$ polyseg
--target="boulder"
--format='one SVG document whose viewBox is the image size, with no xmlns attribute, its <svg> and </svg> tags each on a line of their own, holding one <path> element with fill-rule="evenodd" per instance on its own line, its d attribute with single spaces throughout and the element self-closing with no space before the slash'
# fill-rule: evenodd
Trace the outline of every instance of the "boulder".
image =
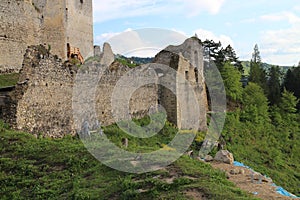
<svg viewBox="0 0 300 200">
<path fill-rule="evenodd" d="M 235 175 L 239 174 L 239 169 L 231 169 L 230 172 L 230 174 Z"/>
<path fill-rule="evenodd" d="M 214 160 L 214 158 L 212 156 L 208 155 L 206 155 L 204 159 L 206 163 L 207 162 L 210 162 Z"/>
<path fill-rule="evenodd" d="M 217 161 L 229 164 L 233 164 L 234 161 L 233 154 L 226 150 L 220 150 L 215 156 L 214 160 Z"/>
</svg>

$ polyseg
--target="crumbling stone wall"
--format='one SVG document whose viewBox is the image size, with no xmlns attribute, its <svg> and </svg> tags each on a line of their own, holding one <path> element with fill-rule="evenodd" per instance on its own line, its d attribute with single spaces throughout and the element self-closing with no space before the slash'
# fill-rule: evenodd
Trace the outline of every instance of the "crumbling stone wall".
<svg viewBox="0 0 300 200">
<path fill-rule="evenodd" d="M 198 120 L 200 130 L 206 130 L 207 128 L 206 113 L 208 109 L 207 98 L 203 69 L 203 50 L 201 45 L 198 41 L 198 39 L 193 38 L 189 38 L 182 44 L 178 46 L 170 46 L 163 50 L 155 56 L 154 62 L 166 65 L 177 71 L 180 74 L 187 80 L 193 89 L 193 94 L 185 89 L 184 83 L 180 83 L 178 77 L 169 77 L 170 81 L 173 81 L 174 85 L 169 87 L 175 87 L 176 95 L 168 89 L 164 87 L 161 87 L 159 93 L 159 100 L 162 105 L 166 110 L 168 115 L 168 120 L 176 125 L 180 128 L 185 129 L 190 129 L 189 124 L 193 124 L 193 122 L 184 122 L 183 114 L 181 111 L 184 105 L 186 112 L 190 113 L 191 117 L 189 118 L 194 119 L 193 115 L 197 116 L 197 113 L 194 113 L 194 107 L 199 106 L 200 116 Z M 194 105 L 192 94 L 197 98 L 197 103 L 198 105 Z M 168 72 L 161 72 L 165 76 L 171 73 Z"/>
<path fill-rule="evenodd" d="M 112 63 L 108 69 L 104 71 L 98 86 L 96 94 L 97 94 L 97 102 L 96 109 L 100 120 L 103 125 L 108 125 L 117 122 L 113 116 L 112 107 L 112 95 L 114 91 L 115 87 L 121 87 L 119 91 L 125 91 L 130 84 L 126 85 L 117 85 L 117 83 L 122 77 L 127 76 L 127 80 L 133 80 L 138 77 L 131 76 L 131 74 L 126 74 L 131 70 L 129 68 L 116 61 Z M 131 117 L 136 118 L 140 118 L 145 116 L 149 114 L 149 109 L 153 107 L 157 108 L 158 94 L 158 84 L 147 84 L 137 88 L 130 98 L 130 102 L 126 102 L 128 106 L 129 110 L 128 111 Z M 134 70 L 141 70 L 137 73 L 140 78 L 144 78 L 140 75 L 143 74 L 147 79 L 147 76 L 151 76 L 151 74 L 143 73 L 142 70 L 138 68 Z M 121 93 L 117 94 L 118 98 L 123 99 L 125 98 L 126 92 Z M 121 116 L 120 115 L 121 119 L 126 119 L 125 116 Z M 114 103 L 120 104 L 120 102 L 116 102 Z M 117 101 L 119 99 L 113 99 Z"/>
<path fill-rule="evenodd" d="M 155 108 L 160 104 L 166 109 L 168 120 L 182 129 L 188 129 L 193 128 L 186 125 L 184 116 L 180 109 L 184 106 L 193 121 L 199 123 L 200 130 L 206 130 L 206 120 L 207 100 L 204 81 L 203 70 L 203 64 L 200 63 L 196 68 L 189 59 L 183 56 L 187 50 L 191 49 L 188 41 L 178 48 L 184 52 L 175 53 L 165 50 L 161 51 L 155 58 L 155 62 L 146 68 L 135 68 L 136 74 L 132 73 L 131 69 L 123 65 L 117 61 L 113 62 L 113 54 L 109 44 L 105 44 L 101 54 L 102 62 L 98 58 L 87 63 L 79 68 L 64 62 L 56 56 L 52 55 L 47 48 L 41 45 L 37 46 L 32 46 L 26 50 L 18 84 L 16 86 L 15 90 L 10 93 L 9 102 L 1 114 L 5 121 L 10 123 L 16 128 L 37 134 L 41 133 L 51 137 L 60 137 L 66 134 L 75 134 L 85 118 L 94 120 L 95 117 L 100 121 L 102 125 L 108 125 L 117 121 L 113 116 L 112 97 L 113 92 L 117 85 L 121 94 L 117 94 L 117 103 L 124 104 L 122 100 L 127 95 L 126 90 L 129 86 L 135 86 L 135 80 L 140 79 L 147 83 L 152 83 L 136 87 L 136 90 L 131 95 L 129 101 L 129 113 L 131 117 L 140 118 L 148 114 L 150 109 Z M 185 90 L 186 83 L 177 78 L 177 74 L 171 73 L 171 68 L 185 77 L 191 86 L 193 91 Z M 170 66 L 164 71 L 160 71 L 153 66 L 160 64 Z M 200 116 L 194 111 L 195 103 L 192 96 L 196 96 L 196 100 L 199 107 Z M 159 86 L 162 77 L 166 77 L 167 87 Z M 77 112 L 84 117 L 78 119 L 74 119 L 73 112 Z M 127 82 L 118 85 L 118 82 L 126 76 Z M 90 105 L 94 104 L 96 113 L 90 112 Z M 75 93 L 74 89 L 79 80 L 79 86 Z M 170 88 L 178 94 L 174 95 Z M 74 101 L 78 103 L 74 109 Z M 82 113 L 86 110 L 91 113 Z M 96 88 L 94 91 L 90 88 Z M 82 77 L 80 73 L 84 73 Z M 89 77 L 92 79 L 85 79 Z"/>
<path fill-rule="evenodd" d="M 15 90 L 10 95 L 10 102 L 5 107 L 5 111 L 1 114 L 5 121 L 13 125 L 14 128 L 30 132 L 36 134 L 41 134 L 53 137 L 61 137 L 66 134 L 76 134 L 76 128 L 79 128 L 81 122 L 76 126 L 74 122 L 72 102 L 78 100 L 74 95 L 74 90 L 75 79 L 78 74 L 79 66 L 74 66 L 67 63 L 63 63 L 61 59 L 49 53 L 43 45 L 38 46 L 32 46 L 28 48 L 24 57 L 23 67 L 20 72 L 20 78 Z M 129 71 L 129 68 L 117 62 L 112 63 L 107 70 L 101 69 L 102 65 L 96 61 L 90 65 L 82 66 L 82 68 L 89 68 L 85 72 L 102 76 L 98 84 L 95 99 L 96 104 L 95 107 L 98 119 L 103 125 L 108 125 L 115 122 L 111 110 L 111 98 L 113 90 L 117 82 L 125 73 Z M 133 94 L 130 101 L 130 113 L 132 117 L 139 118 L 147 115 L 150 107 L 157 105 L 157 85 L 147 85 L 136 90 Z M 83 88 L 83 94 L 91 88 Z M 109 55 L 105 55 L 105 50 L 103 56 L 107 58 L 112 57 Z M 83 104 L 90 105 L 86 102 L 82 102 Z M 83 101 L 89 101 L 89 99 L 83 99 Z"/>
<path fill-rule="evenodd" d="M 0 73 L 17 72 L 21 69 L 23 56 L 27 47 L 31 45 L 46 44 L 51 48 L 51 52 L 64 60 L 67 58 L 67 43 L 71 46 L 80 48 L 81 54 L 85 59 L 93 55 L 93 23 L 92 0 L 86 0 L 82 1 L 76 0 L 0 0 L 0 45 L 1 49 L 0 60 Z"/>
<path fill-rule="evenodd" d="M 11 102 L 8 106 L 10 109 L 10 117 L 5 121 L 10 120 L 10 122 L 15 128 L 37 134 L 43 134 L 52 137 L 60 137 L 66 134 L 74 134 L 72 119 L 72 91 L 73 79 L 77 69 L 66 65 L 56 56 L 51 55 L 44 46 L 40 45 L 41 46 L 32 46 L 26 50 L 22 69 L 20 73 L 19 83 L 17 85 L 15 90 L 10 94 L 11 98 Z"/>
</svg>

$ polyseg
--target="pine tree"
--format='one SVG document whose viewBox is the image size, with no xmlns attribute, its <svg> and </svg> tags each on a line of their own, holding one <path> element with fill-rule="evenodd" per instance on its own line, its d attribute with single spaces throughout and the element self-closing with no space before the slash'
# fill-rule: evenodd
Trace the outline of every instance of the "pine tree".
<svg viewBox="0 0 300 200">
<path fill-rule="evenodd" d="M 224 56 L 224 62 L 228 62 L 228 61 L 232 64 L 242 73 L 243 73 L 243 67 L 236 54 L 234 49 L 230 46 L 232 45 L 228 45 L 222 52 Z"/>
<path fill-rule="evenodd" d="M 262 89 L 259 85 L 250 82 L 246 87 L 244 90 L 243 95 L 242 101 L 243 105 L 243 110 L 241 118 L 246 121 L 248 121 L 256 123 L 261 123 L 270 122 L 269 114 L 268 112 L 269 108 L 268 105 L 268 101 Z"/>
<path fill-rule="evenodd" d="M 255 63 L 261 63 L 261 58 L 260 53 L 258 47 L 258 46 L 256 43 L 254 47 L 254 52 L 253 52 L 251 61 Z"/>
<path fill-rule="evenodd" d="M 270 103 L 270 105 L 274 105 L 279 103 L 280 101 L 281 94 L 280 91 L 281 90 L 280 83 L 280 70 L 278 66 L 272 66 L 269 73 L 269 77 L 270 77 L 268 81 L 268 99 Z"/>
<path fill-rule="evenodd" d="M 299 133 L 299 127 L 300 129 L 297 113 L 297 108 L 296 108 L 299 101 L 293 94 L 285 89 L 284 90 L 282 94 L 281 102 L 279 104 L 279 111 L 282 120 L 280 125 L 279 126 L 282 130 L 282 139 L 292 139 L 296 138 L 296 134 Z"/>
<path fill-rule="evenodd" d="M 268 95 L 267 75 L 266 71 L 263 68 L 261 61 L 260 52 L 259 52 L 257 44 L 256 44 L 254 48 L 254 52 L 253 52 L 251 61 L 250 63 L 250 67 L 249 82 L 252 82 L 258 84 L 263 90 L 265 95 Z"/>
<path fill-rule="evenodd" d="M 243 88 L 242 87 L 242 83 L 240 82 L 241 78 L 241 74 L 228 60 L 224 65 L 221 71 L 220 72 L 223 79 L 226 93 L 227 97 L 228 97 L 232 100 L 237 101 L 235 100 L 240 100 L 242 96 L 242 92 Z"/>
<path fill-rule="evenodd" d="M 289 91 L 293 93 L 298 98 L 300 98 L 300 66 L 297 67 L 292 69 L 290 69 L 288 70 L 285 77 L 284 82 L 284 88 Z M 298 110 L 300 110 L 300 103 L 298 103 L 298 107 L 297 105 Z"/>
</svg>

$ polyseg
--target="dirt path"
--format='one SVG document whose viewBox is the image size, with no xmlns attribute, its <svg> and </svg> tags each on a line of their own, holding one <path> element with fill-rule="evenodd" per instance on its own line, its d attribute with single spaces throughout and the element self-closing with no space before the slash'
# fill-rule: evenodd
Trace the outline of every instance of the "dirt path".
<svg viewBox="0 0 300 200">
<path fill-rule="evenodd" d="M 244 167 L 240 167 L 223 163 L 215 162 L 211 162 L 211 165 L 215 168 L 219 169 L 226 172 L 228 179 L 232 182 L 236 184 L 236 186 L 245 191 L 247 191 L 257 197 L 262 199 L 271 200 L 276 200 L 281 199 L 285 200 L 296 199 L 294 198 L 286 197 L 276 192 L 276 187 L 272 186 L 272 180 L 264 177 L 258 173 L 253 173 L 251 170 Z"/>
</svg>

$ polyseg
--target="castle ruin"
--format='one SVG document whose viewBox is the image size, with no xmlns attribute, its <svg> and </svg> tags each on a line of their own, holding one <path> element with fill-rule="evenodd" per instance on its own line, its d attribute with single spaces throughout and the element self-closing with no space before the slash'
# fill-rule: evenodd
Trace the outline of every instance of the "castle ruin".
<svg viewBox="0 0 300 200">
<path fill-rule="evenodd" d="M 74 118 L 74 107 L 72 107 L 72 102 L 79 100 L 80 110 L 75 109 L 75 112 L 80 111 L 88 111 L 91 104 L 84 102 L 92 100 L 88 98 L 79 99 L 74 92 L 75 81 L 78 76 L 78 70 L 83 70 L 83 74 L 89 74 L 93 77 L 102 77 L 97 84 L 94 102 L 97 117 L 90 113 L 83 114 L 90 119 L 97 119 L 103 125 L 107 125 L 117 122 L 113 115 L 113 109 L 111 103 L 113 91 L 118 81 L 124 76 L 129 76 L 128 80 L 133 80 L 137 77 L 129 75 L 130 68 L 114 60 L 111 48 L 109 44 L 105 44 L 103 50 L 102 56 L 103 61 L 87 61 L 86 65 L 79 68 L 69 63 L 63 63 L 60 59 L 53 55 L 42 45 L 36 46 L 32 46 L 26 50 L 18 84 L 14 90 L 9 94 L 9 98 L 7 102 L 4 106 L 0 106 L 0 117 L 10 124 L 15 128 L 37 134 L 41 134 L 53 137 L 61 137 L 67 134 L 76 134 L 77 127 L 79 123 Z M 143 71 L 144 69 L 135 68 L 139 74 L 145 78 L 150 76 L 156 79 L 154 83 L 145 85 L 140 87 L 131 95 L 129 103 L 128 111 L 131 117 L 136 118 L 140 118 L 148 115 L 151 108 L 157 108 L 159 104 L 165 108 L 168 120 L 181 129 L 193 129 L 183 123 L 185 120 L 181 111 L 183 106 L 186 108 L 190 119 L 198 123 L 199 130 L 206 130 L 206 121 L 207 101 L 203 71 L 202 48 L 196 39 L 191 38 L 186 40 L 182 45 L 175 47 L 170 46 L 158 53 L 151 65 L 162 64 L 169 67 L 166 71 Z M 192 87 L 192 94 L 182 88 L 181 83 L 169 75 L 168 69 L 173 69 L 179 74 L 183 74 Z M 160 80 L 162 76 L 166 76 L 169 83 L 175 86 L 178 93 L 176 95 L 166 88 L 160 86 Z M 84 79 L 78 84 L 83 87 L 79 90 L 79 95 L 87 96 L 94 85 L 83 84 L 88 80 Z M 191 94 L 196 96 L 200 114 L 195 113 L 195 102 L 192 101 Z M 191 61 L 183 56 L 184 54 L 187 58 L 190 55 L 198 57 L 191 58 L 196 61 L 193 66 Z M 128 85 L 121 85 L 125 89 Z"/>
<path fill-rule="evenodd" d="M 61 137 L 66 134 L 75 134 L 78 127 L 75 127 L 72 104 L 74 97 L 73 91 L 77 74 L 78 67 L 64 61 L 70 58 L 72 53 L 77 52 L 80 57 L 87 58 L 95 55 L 99 62 L 93 61 L 92 68 L 87 67 L 87 73 L 101 76 L 101 80 L 97 83 L 95 101 L 96 118 L 104 125 L 108 125 L 117 121 L 113 116 L 113 109 L 111 103 L 111 97 L 115 86 L 119 80 L 132 69 L 114 60 L 114 55 L 109 44 L 104 44 L 103 51 L 98 47 L 93 47 L 93 23 L 92 0 L 1 0 L 0 5 L 0 44 L 2 51 L 0 55 L 0 73 L 20 72 L 19 84 L 10 88 L 11 92 L 7 96 L 5 91 L 5 98 L 0 99 L 0 118 L 17 129 L 24 130 L 36 134 L 42 134 L 52 137 Z M 186 108 L 190 119 L 198 123 L 199 130 L 205 130 L 207 125 L 206 121 L 207 101 L 203 71 L 203 49 L 197 38 L 189 38 L 180 46 L 170 46 L 158 53 L 155 57 L 153 64 L 164 65 L 184 76 L 192 87 L 193 91 L 185 90 L 185 85 L 175 77 L 170 76 L 169 70 L 148 72 L 138 71 L 145 78 L 150 75 L 156 77 L 156 82 L 140 87 L 132 94 L 129 104 L 129 113 L 131 117 L 140 118 L 149 115 L 149 108 L 158 108 L 158 105 L 162 105 L 166 111 L 168 120 L 181 129 L 193 129 L 184 123 L 186 118 L 181 109 Z M 161 86 L 162 76 L 167 77 L 170 83 L 175 86 L 176 95 L 167 88 Z M 195 114 L 192 98 L 194 94 L 196 96 L 200 114 Z M 87 84 L 87 88 L 83 88 L 82 92 L 88 92 L 89 88 Z M 128 77 L 131 81 L 137 77 Z"/>
<path fill-rule="evenodd" d="M 24 54 L 28 46 L 32 45 L 45 44 L 51 52 L 64 60 L 68 59 L 68 50 L 75 47 L 79 49 L 82 56 L 85 59 L 93 55 L 93 15 L 92 0 L 0 0 L 0 45 L 1 49 L 0 60 L 0 73 L 5 73 L 18 72 L 21 68 Z"/>
</svg>

